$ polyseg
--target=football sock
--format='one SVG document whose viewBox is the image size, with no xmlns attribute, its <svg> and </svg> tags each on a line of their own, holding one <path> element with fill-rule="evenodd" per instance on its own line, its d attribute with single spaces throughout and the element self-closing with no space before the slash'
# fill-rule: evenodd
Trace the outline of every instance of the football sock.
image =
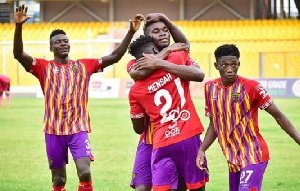
<svg viewBox="0 0 300 191">
<path fill-rule="evenodd" d="M 66 189 L 64 187 L 66 186 L 62 186 L 58 187 L 53 185 L 52 187 L 52 191 L 66 191 Z"/>
<path fill-rule="evenodd" d="M 80 182 L 78 187 L 78 191 L 93 191 L 93 188 L 92 181 L 88 182 Z"/>
</svg>

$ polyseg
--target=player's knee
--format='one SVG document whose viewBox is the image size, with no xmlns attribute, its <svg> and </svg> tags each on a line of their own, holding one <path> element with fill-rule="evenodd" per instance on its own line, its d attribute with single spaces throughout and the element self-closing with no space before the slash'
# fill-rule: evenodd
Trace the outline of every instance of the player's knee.
<svg viewBox="0 0 300 191">
<path fill-rule="evenodd" d="M 78 176 L 80 181 L 83 182 L 87 182 L 91 181 L 91 173 L 89 172 L 81 172 L 83 173 L 79 173 Z"/>
<path fill-rule="evenodd" d="M 61 176 L 59 175 L 55 175 L 53 178 L 53 185 L 58 186 L 64 186 L 66 183 L 66 177 Z"/>
</svg>

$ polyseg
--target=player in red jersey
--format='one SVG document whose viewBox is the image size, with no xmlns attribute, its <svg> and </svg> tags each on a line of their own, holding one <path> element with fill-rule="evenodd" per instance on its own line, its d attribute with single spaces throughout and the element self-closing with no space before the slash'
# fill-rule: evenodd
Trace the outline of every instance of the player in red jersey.
<svg viewBox="0 0 300 191">
<path fill-rule="evenodd" d="M 153 148 L 152 143 L 153 123 L 150 122 L 149 116 L 145 113 L 145 131 L 141 134 L 139 143 L 137 147 L 136 155 L 133 169 L 132 174 L 132 179 L 130 185 L 133 188 L 138 191 L 150 191 L 152 187 L 152 183 L 151 162 L 151 155 Z M 170 46 L 164 49 L 155 56 L 163 59 L 168 56 L 170 52 L 181 50 L 186 50 L 186 46 L 183 45 L 183 43 L 175 43 Z M 127 66 L 127 72 L 135 71 L 134 69 L 136 61 L 135 59 L 129 62 Z M 175 67 L 177 66 L 171 63 L 170 67 Z M 146 71 L 145 69 L 140 71 Z M 149 54 L 153 52 L 151 51 Z M 193 63 L 194 65 L 197 63 Z"/>
<path fill-rule="evenodd" d="M 205 95 L 206 109 L 205 107 L 206 116 L 210 118 L 210 123 L 202 145 L 199 150 L 196 162 L 200 169 L 206 168 L 203 166 L 205 154 L 204 153 L 214 141 L 217 137 L 224 155 L 228 162 L 229 172 L 229 185 L 230 191 L 261 191 L 263 176 L 269 160 L 269 151 L 266 143 L 259 131 L 258 120 L 258 109 L 262 109 L 268 112 L 277 122 L 284 131 L 300 145 L 300 136 L 293 125 L 287 117 L 281 112 L 267 92 L 257 81 L 248 79 L 237 75 L 240 64 L 239 58 L 240 54 L 238 48 L 234 45 L 225 44 L 217 48 L 215 52 L 216 61 L 214 66 L 219 72 L 221 77 L 205 83 Z"/>
<path fill-rule="evenodd" d="M 27 16 L 27 5 L 21 5 L 16 8 L 15 19 L 16 26 L 15 29 L 13 54 L 15 58 L 21 63 L 25 70 L 31 73 L 38 78 L 45 97 L 45 108 L 44 127 L 46 147 L 49 164 L 52 174 L 53 190 L 65 190 L 66 178 L 66 165 L 68 162 L 68 147 L 73 156 L 75 162 L 80 183 L 78 187 L 78 191 L 89 190 L 93 190 L 90 168 L 90 160 L 92 157 L 91 149 L 87 133 L 91 131 L 89 114 L 87 109 L 88 97 L 88 85 L 90 77 L 93 73 L 100 72 L 106 67 L 119 61 L 126 51 L 129 44 L 134 34 L 139 28 L 141 23 L 144 19 L 142 15 L 136 15 L 130 23 L 130 28 L 126 36 L 119 46 L 109 55 L 98 59 L 83 59 L 73 60 L 69 59 L 70 42 L 66 34 L 63 30 L 54 30 L 50 36 L 50 51 L 53 52 L 54 60 L 49 61 L 42 59 L 37 59 L 32 57 L 23 51 L 22 32 L 22 26 L 30 17 Z"/>
<path fill-rule="evenodd" d="M 178 27 L 171 22 L 164 14 L 160 13 L 151 13 L 146 16 L 147 22 L 144 28 L 144 32 L 146 36 L 151 36 L 154 40 L 155 44 L 158 49 L 157 52 L 160 51 L 156 56 L 163 59 L 171 52 L 179 50 L 189 50 L 189 43 L 185 36 Z M 152 183 L 151 172 L 151 162 L 150 158 L 152 151 L 152 128 L 146 126 L 145 131 L 142 135 L 139 143 L 137 149 L 131 183 L 131 187 L 138 191 L 150 191 Z M 155 70 L 148 66 L 136 65 L 136 60 L 134 59 L 129 62 L 127 66 L 127 70 L 130 75 L 133 79 L 142 79 L 146 77 Z M 195 61 L 190 58 L 187 63 L 191 66 L 197 66 L 193 69 L 199 70 L 199 67 Z M 176 43 L 169 46 L 170 40 L 170 33 Z M 177 66 L 171 63 L 170 68 Z M 148 122 L 148 116 L 146 118 Z"/>
<path fill-rule="evenodd" d="M 0 107 L 2 107 L 3 97 L 3 92 L 5 92 L 6 96 L 6 103 L 7 109 L 10 105 L 10 80 L 7 76 L 3 75 L 0 75 Z"/>
<path fill-rule="evenodd" d="M 199 135 L 203 130 L 201 122 L 197 114 L 189 92 L 189 79 L 193 76 L 195 81 L 202 81 L 204 76 L 203 73 L 186 66 L 188 58 L 188 53 L 184 51 L 170 53 L 165 61 L 150 54 L 143 54 L 144 52 L 149 53 L 155 53 L 155 47 L 152 37 L 141 37 L 130 45 L 130 53 L 138 59 L 137 64 L 152 66 L 155 71 L 143 80 L 136 80 L 136 82 L 131 88 L 129 96 L 131 111 L 131 117 L 134 129 L 138 133 L 142 133 L 144 129 L 144 113 L 148 114 L 153 124 L 153 149 L 151 162 L 152 172 L 153 190 L 166 190 L 179 188 L 178 182 L 183 179 L 187 188 L 195 190 L 205 190 L 205 184 L 208 180 L 208 174 L 204 171 L 197 169 L 196 164 L 191 162 L 196 160 L 197 151 L 201 143 Z M 185 149 L 189 146 L 189 150 Z M 169 65 L 176 65 L 171 67 Z"/>
</svg>

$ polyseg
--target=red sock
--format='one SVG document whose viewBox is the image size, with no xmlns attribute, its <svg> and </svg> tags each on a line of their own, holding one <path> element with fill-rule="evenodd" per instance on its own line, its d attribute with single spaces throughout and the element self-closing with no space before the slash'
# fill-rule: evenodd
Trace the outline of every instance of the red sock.
<svg viewBox="0 0 300 191">
<path fill-rule="evenodd" d="M 93 191 L 93 188 L 92 181 L 88 182 L 80 182 L 78 187 L 78 191 Z"/>
<path fill-rule="evenodd" d="M 66 189 L 64 187 L 66 186 L 62 186 L 58 187 L 53 185 L 52 187 L 52 191 L 66 191 Z"/>
</svg>

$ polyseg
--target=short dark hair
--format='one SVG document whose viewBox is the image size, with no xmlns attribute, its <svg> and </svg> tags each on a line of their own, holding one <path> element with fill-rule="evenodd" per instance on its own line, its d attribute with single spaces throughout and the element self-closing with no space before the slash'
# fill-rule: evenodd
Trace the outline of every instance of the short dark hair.
<svg viewBox="0 0 300 191">
<path fill-rule="evenodd" d="M 149 36 L 150 32 L 150 31 L 149 27 L 154 23 L 159 22 L 157 21 L 150 21 L 149 23 L 149 21 L 145 23 L 144 28 L 144 34 L 145 36 Z"/>
<path fill-rule="evenodd" d="M 237 56 L 235 57 L 240 58 L 240 52 L 238 48 L 237 49 L 236 45 L 232 44 L 225 44 L 221 46 L 220 46 L 216 49 L 214 53 L 215 55 L 216 60 L 218 60 L 220 57 L 225 56 Z"/>
<path fill-rule="evenodd" d="M 66 35 L 65 31 L 60 29 L 56 29 L 52 31 L 50 35 L 50 45 L 51 43 L 51 38 L 57 35 L 61 34 Z"/>
<path fill-rule="evenodd" d="M 148 44 L 150 43 L 154 44 L 154 41 L 152 37 L 148 36 L 141 35 L 141 36 L 134 41 L 129 45 L 129 50 L 128 52 L 137 59 L 141 56 L 144 51 L 144 47 Z"/>
</svg>

